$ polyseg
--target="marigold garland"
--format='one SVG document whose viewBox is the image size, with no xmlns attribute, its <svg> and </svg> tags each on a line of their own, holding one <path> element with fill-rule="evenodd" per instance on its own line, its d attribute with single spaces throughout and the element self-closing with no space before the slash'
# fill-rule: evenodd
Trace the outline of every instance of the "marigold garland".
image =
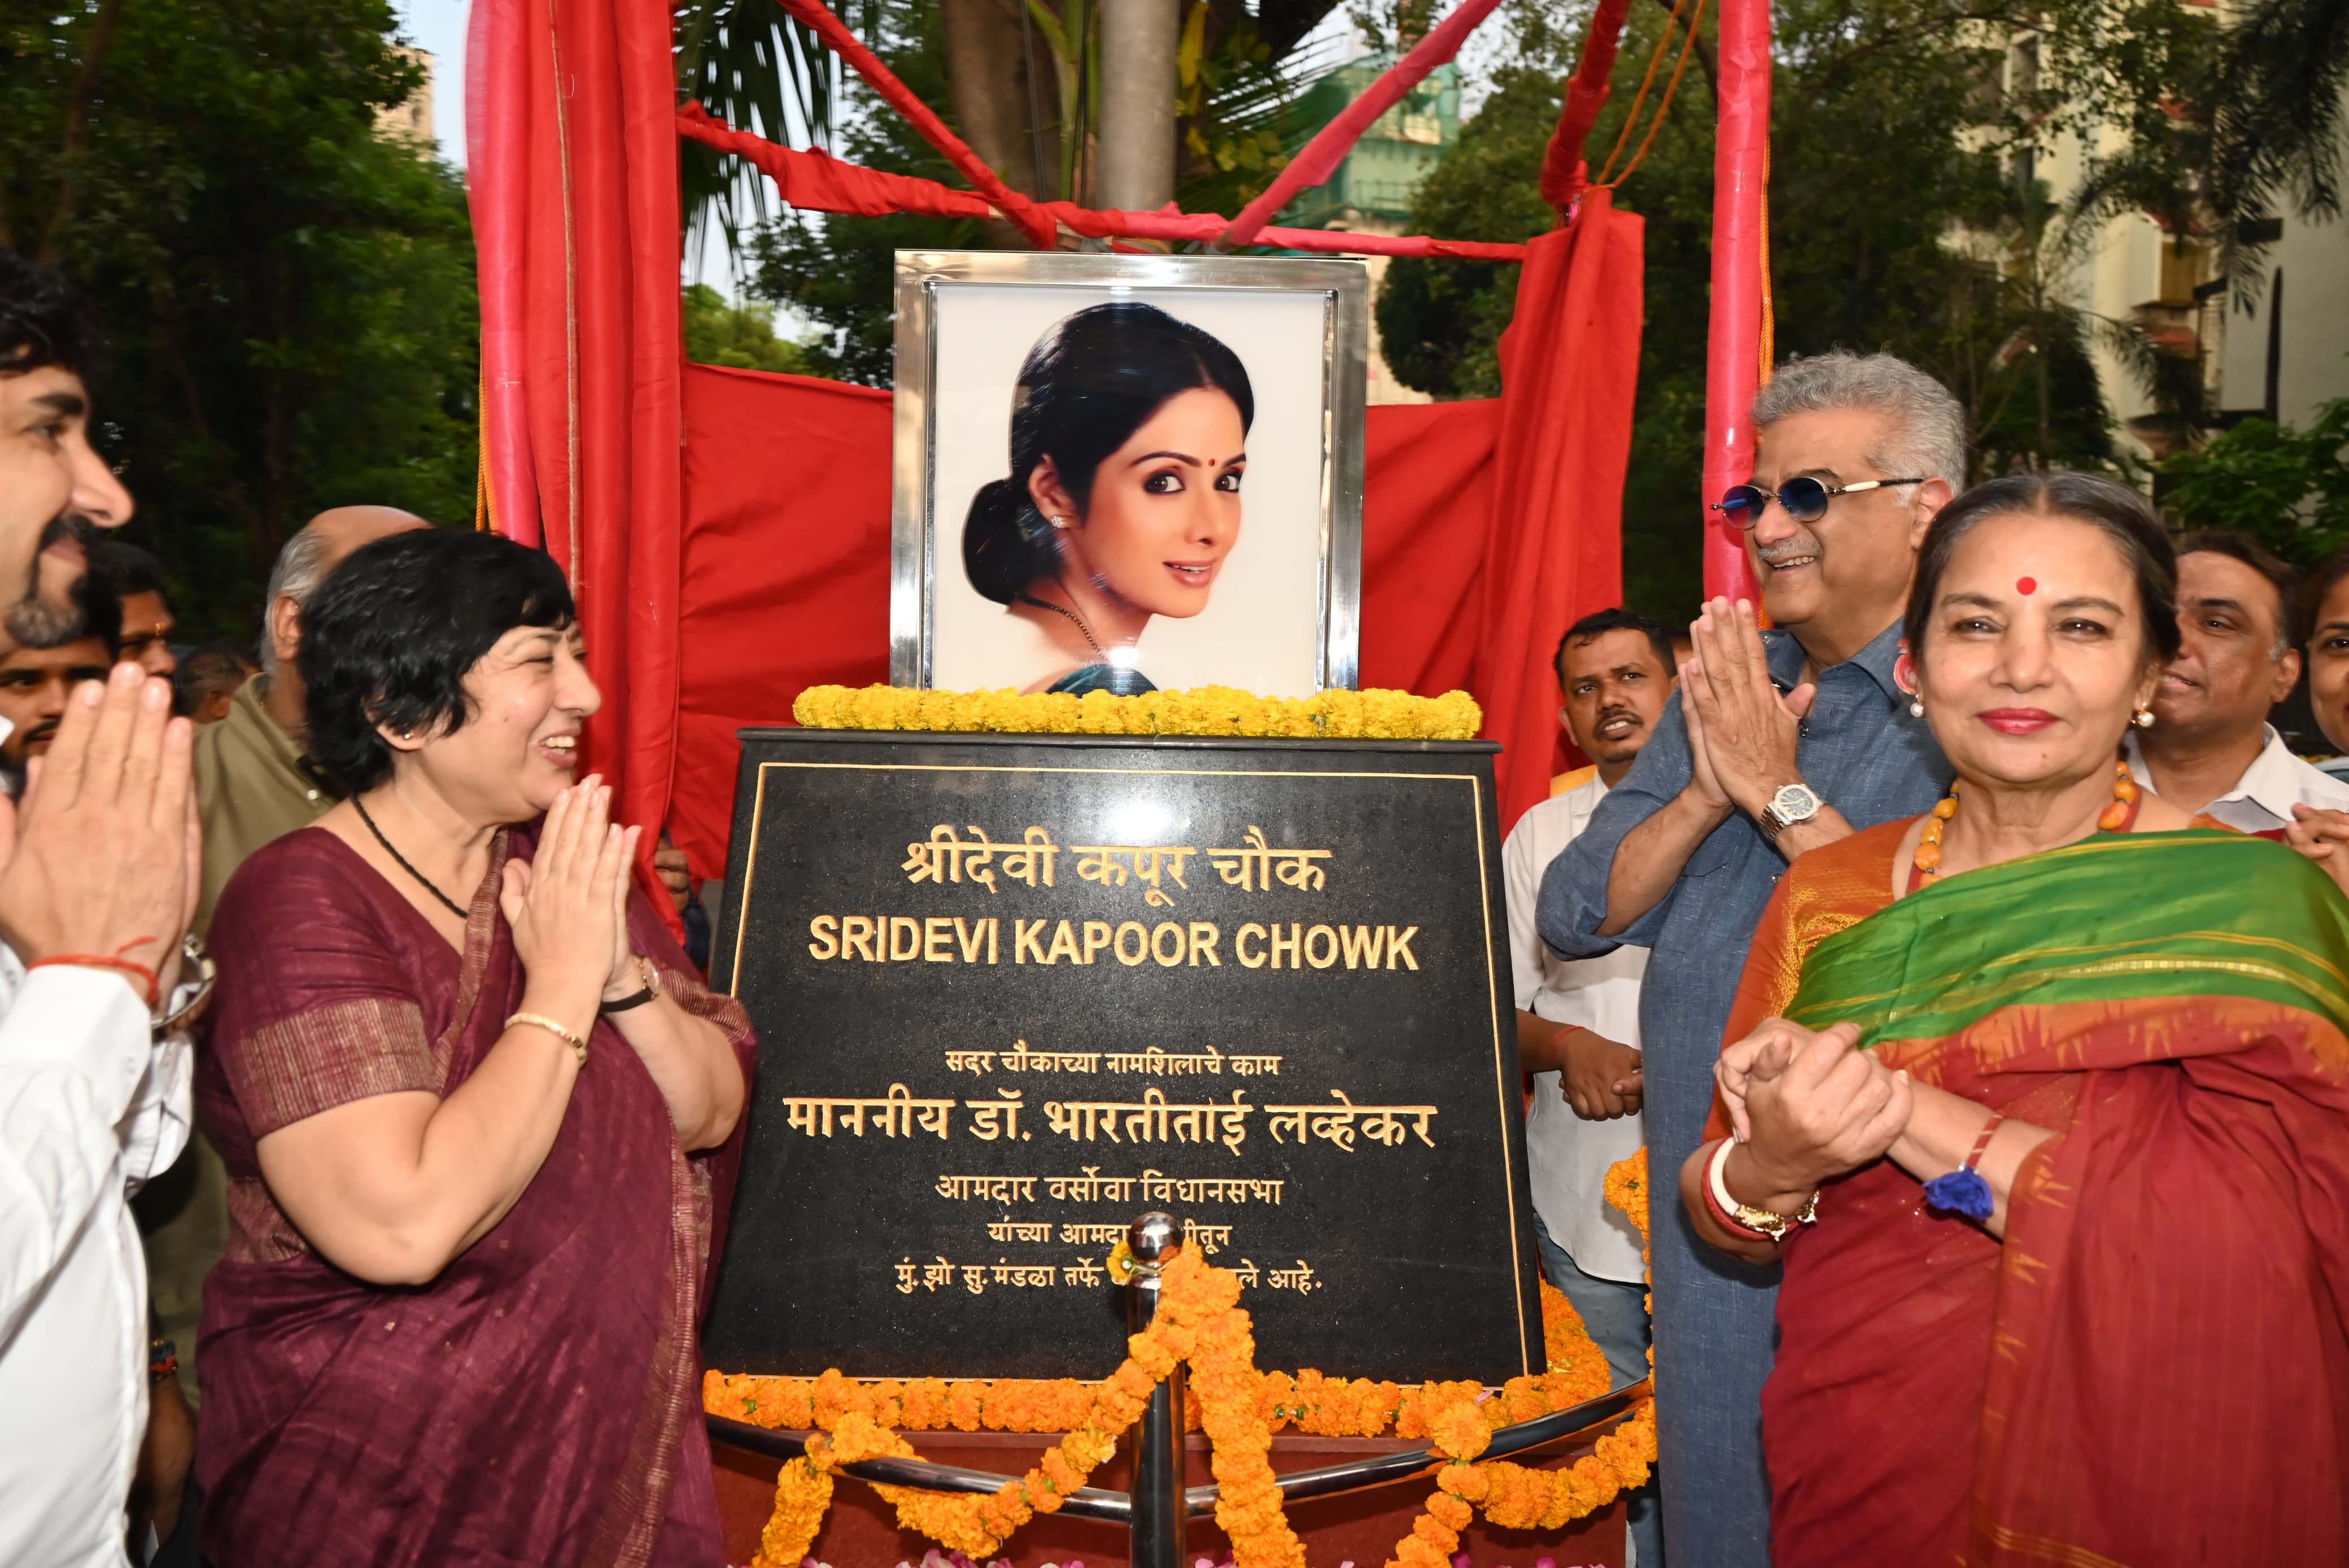
<svg viewBox="0 0 2349 1568">
<path fill-rule="evenodd" d="M 1051 1512 L 1097 1469 L 1179 1361 L 1190 1366 L 1185 1424 L 1209 1435 L 1219 1492 L 1216 1521 L 1232 1542 L 1236 1568 L 1305 1568 L 1304 1547 L 1288 1522 L 1268 1450 L 1282 1426 L 1325 1435 L 1423 1437 L 1452 1460 L 1395 1560 L 1431 1568 L 1445 1563 L 1477 1507 L 1504 1527 L 1556 1529 L 1643 1481 L 1656 1455 L 1652 1405 L 1645 1403 L 1571 1469 L 1549 1471 L 1498 1462 L 1470 1464 L 1498 1429 L 1600 1397 L 1611 1383 L 1605 1361 L 1569 1304 L 1546 1283 L 1541 1289 L 1547 1369 L 1490 1391 L 1474 1381 L 1422 1385 L 1256 1371 L 1251 1317 L 1240 1305 L 1238 1277 L 1185 1251 L 1167 1264 L 1157 1315 L 1149 1329 L 1129 1339 L 1129 1357 L 1107 1380 L 854 1381 L 832 1369 L 817 1379 L 706 1374 L 705 1407 L 714 1413 L 773 1428 L 814 1429 L 805 1458 L 784 1464 L 755 1568 L 796 1568 L 812 1543 L 832 1498 L 832 1468 L 876 1455 L 913 1453 L 894 1429 L 1065 1432 L 1036 1467 L 991 1495 L 951 1494 L 879 1485 L 903 1526 L 976 1558 L 992 1552 L 1037 1512 Z M 1645 1227 L 1644 1157 L 1609 1171 L 1609 1195 Z M 1636 1195 L 1636 1210 L 1616 1197 Z"/>
<path fill-rule="evenodd" d="M 1456 1406 L 1439 1416 L 1429 1431 L 1433 1446 L 1456 1461 L 1438 1470 L 1437 1486 L 1409 1535 L 1400 1540 L 1386 1568 L 1447 1568 L 1459 1544 L 1459 1533 L 1481 1509 L 1488 1522 L 1502 1528 L 1554 1530 L 1611 1503 L 1619 1492 L 1643 1484 L 1658 1455 L 1653 1401 L 1650 1397 L 1611 1432 L 1597 1440 L 1594 1453 L 1559 1470 L 1541 1470 L 1499 1461 L 1468 1464 L 1489 1444 L 1489 1433 Z M 1649 1232 L 1647 1155 L 1645 1149 L 1609 1168 L 1605 1181 L 1606 1199 L 1633 1221 L 1642 1234 L 1644 1262 Z"/>
<path fill-rule="evenodd" d="M 1482 710 L 1467 693 L 1456 690 L 1431 698 L 1392 689 L 1327 690 L 1309 698 L 1266 697 L 1231 687 L 1212 686 L 1123 696 L 1100 691 L 1084 694 L 1021 694 L 1009 688 L 962 693 L 887 686 L 813 686 L 802 690 L 793 705 L 794 718 L 804 727 L 844 729 L 1162 736 L 1292 737 L 1312 738 L 1466 739 L 1475 736 L 1482 725 Z"/>
</svg>

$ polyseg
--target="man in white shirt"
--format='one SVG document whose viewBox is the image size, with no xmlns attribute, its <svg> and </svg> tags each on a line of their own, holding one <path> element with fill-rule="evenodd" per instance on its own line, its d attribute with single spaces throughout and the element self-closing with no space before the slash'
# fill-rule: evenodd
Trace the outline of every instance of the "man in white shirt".
<svg viewBox="0 0 2349 1568">
<path fill-rule="evenodd" d="M 192 911 L 194 834 L 189 723 L 170 717 L 171 686 L 128 664 L 78 689 L 22 803 L 0 805 L 0 1563 L 14 1568 L 118 1568 L 124 1562 L 125 1498 L 147 1412 L 147 1318 L 140 1248 L 126 1203 L 129 1189 L 177 1157 L 189 1128 L 189 1054 L 184 1036 L 158 1039 L 150 1021 L 178 979 L 180 942 Z M 128 521 L 132 502 L 88 442 L 89 397 L 81 375 L 92 341 L 76 301 L 15 255 L 0 250 L 0 602 L 12 636 L 68 616 L 90 530 Z"/>
<path fill-rule="evenodd" d="M 2202 813 L 2240 831 L 2282 839 L 2286 828 L 2309 812 L 2349 810 L 2349 782 L 2323 773 L 2295 757 L 2266 717 L 2292 691 L 2302 667 L 2292 623 L 2298 584 L 2292 570 L 2245 533 L 2216 531 L 2188 534 L 2179 543 L 2178 609 L 2184 644 L 2166 673 L 2151 706 L 2152 726 L 2130 731 L 2124 748 L 2136 779 L 2186 811 Z"/>
<path fill-rule="evenodd" d="M 1564 699 L 1560 718 L 1571 740 L 1597 764 L 1591 773 L 1527 811 L 1512 830 L 1503 851 L 1521 1063 L 1536 1078 L 1526 1127 L 1530 1183 L 1545 1274 L 1575 1305 L 1608 1361 L 1617 1387 L 1649 1376 L 1645 1272 L 1638 1230 L 1604 1200 L 1604 1181 L 1609 1166 L 1637 1153 L 1643 1143 L 1638 996 L 1650 953 L 1627 945 L 1595 959 L 1564 960 L 1548 952 L 1537 929 L 1537 903 L 1546 867 L 1581 832 L 1609 788 L 1622 778 L 1652 732 L 1676 681 L 1671 634 L 1661 624 L 1625 610 L 1611 608 L 1585 617 L 1568 631 L 1555 657 Z M 1662 1559 L 1653 1486 L 1631 1495 L 1631 1560 L 1646 1568 L 1660 1568 Z"/>
</svg>

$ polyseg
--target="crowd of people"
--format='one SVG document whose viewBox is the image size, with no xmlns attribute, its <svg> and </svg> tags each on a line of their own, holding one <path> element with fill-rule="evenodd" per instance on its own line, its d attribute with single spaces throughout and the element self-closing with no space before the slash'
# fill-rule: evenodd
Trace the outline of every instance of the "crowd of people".
<svg viewBox="0 0 2349 1568">
<path fill-rule="evenodd" d="M 2138 491 L 2094 474 L 2017 473 L 1971 485 L 1961 406 L 1927 374 L 1890 356 L 1837 353 L 1788 363 L 1755 400 L 1755 469 L 1714 509 L 1744 534 L 1761 602 L 1709 601 L 1684 634 L 1620 607 L 1582 617 L 1556 649 L 1563 734 L 1589 760 L 1518 821 L 1503 850 L 1534 1218 L 1543 1273 L 1576 1305 L 1620 1387 L 1658 1367 L 1659 1478 L 1629 1501 L 1636 1564 L 2337 1563 L 2349 1553 L 2349 783 L 2296 756 L 2270 717 L 2302 683 L 2324 739 L 2349 752 L 2349 551 L 2304 581 L 2248 535 L 2171 532 Z M 564 577 L 540 552 L 375 505 L 326 511 L 285 544 L 254 646 L 176 647 L 159 562 L 113 537 L 135 501 L 89 442 L 93 330 L 69 291 L 0 251 L 0 1562 L 188 1563 L 247 1564 L 724 1562 L 699 1402 L 695 1315 L 719 1249 L 756 1043 L 630 880 L 638 841 L 577 751 L 599 702 Z M 1651 1251 L 1603 1197 L 1609 1167 L 1644 1148 L 1659 1185 Z"/>
<path fill-rule="evenodd" d="M 715 995 L 632 878 L 639 830 L 612 820 L 610 788 L 579 772 L 582 727 L 602 699 L 583 662 L 570 590 L 543 553 L 378 506 L 331 509 L 288 540 L 271 575 L 257 646 L 178 647 L 156 558 L 114 537 L 136 502 L 91 441 L 95 328 L 68 288 L 0 250 L 0 1563 L 47 1565 L 723 1562 L 693 1326 L 726 1210 L 755 1042 L 738 1005 Z M 663 846 L 655 861 L 680 912 L 688 905 L 681 857 Z"/>
<path fill-rule="evenodd" d="M 2230 532 L 2172 535 L 2139 492 L 2096 475 L 2019 473 L 1963 488 L 1968 438 L 1960 404 L 1928 375 L 1889 356 L 1835 354 L 1788 363 L 1757 397 L 1755 474 L 1716 506 L 1746 536 L 1762 605 L 1712 600 L 1675 654 L 1664 630 L 1615 609 L 1575 624 L 1557 651 L 1565 733 L 1593 762 L 1522 819 L 1505 849 L 1523 1062 L 1537 1078 L 1526 1139 L 1544 1263 L 1627 1383 L 1656 1347 L 1661 1536 L 1633 1502 L 1634 1561 L 1702 1564 L 2338 1563 L 2349 1559 L 2349 1258 L 2341 1246 L 2349 1215 L 2349 784 L 2295 756 L 2270 719 L 2306 671 L 2315 720 L 2333 750 L 2349 751 L 2349 552 L 2304 582 L 2254 539 Z M 1607 1220 L 1596 1172 L 1643 1141 L 1658 1183 L 1681 1201 L 1654 1213 L 1651 1320 L 1630 1307 L 1623 1236 Z"/>
</svg>

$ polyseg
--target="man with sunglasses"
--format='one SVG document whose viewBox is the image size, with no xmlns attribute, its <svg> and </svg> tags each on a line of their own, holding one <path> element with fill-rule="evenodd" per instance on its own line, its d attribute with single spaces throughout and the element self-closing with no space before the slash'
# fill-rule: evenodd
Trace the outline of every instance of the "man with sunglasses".
<svg viewBox="0 0 2349 1568">
<path fill-rule="evenodd" d="M 1731 489 L 1713 512 L 1742 530 L 1774 631 L 1760 631 L 1752 606 L 1713 599 L 1696 622 L 1680 692 L 1636 762 L 1543 878 L 1540 934 L 1560 956 L 1583 960 L 1628 944 L 1651 950 L 1640 1010 L 1650 1170 L 1671 1176 L 1700 1143 L 1714 1092 L 1712 1072 L 1754 928 L 1791 858 L 1864 827 L 1930 810 L 1952 775 L 1894 677 L 1899 624 L 1923 533 L 1965 473 L 1963 409 L 1936 380 L 1891 356 L 1837 353 L 1787 364 L 1756 398 L 1754 482 Z M 1701 1250 L 1665 1210 L 1652 1243 L 1653 1327 L 1667 1550 L 1675 1560 L 1724 1568 L 1767 1565 L 1769 1491 L 1760 1441 L 1760 1394 L 1773 1360 L 1775 1274 Z"/>
</svg>

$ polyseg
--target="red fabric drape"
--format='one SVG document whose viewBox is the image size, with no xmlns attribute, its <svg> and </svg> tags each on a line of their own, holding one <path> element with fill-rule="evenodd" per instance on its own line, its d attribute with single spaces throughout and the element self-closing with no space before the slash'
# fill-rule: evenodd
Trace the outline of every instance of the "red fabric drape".
<svg viewBox="0 0 2349 1568">
<path fill-rule="evenodd" d="M 999 211 L 1024 232 L 1030 244 L 1040 249 L 1052 249 L 1056 238 L 1050 220 L 1039 211 L 1032 200 L 1007 186 L 998 174 L 966 144 L 819 0 L 777 0 L 785 11 L 816 32 L 825 46 L 857 72 L 886 104 L 903 117 Z"/>
<path fill-rule="evenodd" d="M 1568 83 L 1560 118 L 1547 149 L 1539 184 L 1544 200 L 1561 212 L 1579 197 L 1588 181 L 1582 150 L 1588 133 L 1609 96 L 1609 80 L 1619 48 L 1621 30 L 1629 9 L 1629 0 L 1600 0 L 1594 12 L 1575 71 Z"/>
<path fill-rule="evenodd" d="M 1706 438 L 1703 457 L 1703 584 L 1705 594 L 1760 599 L 1741 533 L 1709 507 L 1730 487 L 1751 477 L 1754 446 L 1749 409 L 1764 371 L 1762 335 L 1770 89 L 1772 71 L 1770 0 L 1721 0 L 1718 27 L 1719 88 L 1707 372 Z"/>
<path fill-rule="evenodd" d="M 1499 355 L 1505 396 L 1492 480 L 1495 501 L 1485 551 L 1475 695 L 1485 709 L 1485 735 L 1505 744 L 1497 781 L 1503 830 L 1547 795 L 1548 781 L 1564 759 L 1552 658 L 1567 627 L 1585 614 L 1618 603 L 1620 592 L 1620 506 L 1629 450 L 1643 314 L 1643 219 L 1613 210 L 1610 191 L 1594 189 L 1584 197 L 1573 224 L 1534 240 Z"/>
<path fill-rule="evenodd" d="M 834 382 L 689 364 L 685 374 L 687 521 L 681 588 L 686 628 L 680 695 L 680 760 L 669 830 L 698 878 L 723 874 L 742 725 L 791 723 L 792 703 L 806 685 L 834 683 L 858 686 L 887 682 L 893 400 L 887 392 Z"/>
<path fill-rule="evenodd" d="M 624 820 L 655 826 L 666 818 L 676 748 L 678 560 L 682 500 L 678 189 L 669 18 L 666 8 L 590 0 L 481 0 L 475 32 L 491 48 L 473 67 L 487 113 L 472 174 L 475 207 L 493 220 L 484 255 L 484 344 L 497 368 L 484 379 L 496 524 L 512 537 L 543 543 L 574 583 L 605 707 L 588 726 L 589 763 L 615 785 Z"/>
<path fill-rule="evenodd" d="M 1301 191 L 1326 182 L 1361 135 L 1431 72 L 1453 59 L 1472 32 L 1495 6 L 1499 0 L 1464 0 L 1460 5 L 1325 126 L 1305 146 L 1258 196 L 1243 209 L 1223 239 L 1228 247 L 1257 242 L 1260 230 Z"/>
<path fill-rule="evenodd" d="M 983 197 L 921 178 L 873 170 L 839 160 L 818 149 L 790 149 L 718 121 L 698 102 L 688 102 L 678 109 L 678 131 L 721 151 L 742 156 L 774 181 L 781 201 L 792 208 L 866 216 L 908 213 L 936 216 L 988 218 L 995 211 Z"/>
<path fill-rule="evenodd" d="M 823 151 L 789 149 L 717 121 L 697 102 L 678 109 L 678 130 L 685 136 L 744 159 L 774 180 L 783 201 L 795 208 L 870 216 L 903 212 L 957 217 L 988 217 L 995 210 L 980 196 L 926 180 L 875 170 L 833 159 Z M 1290 249 L 1330 253 L 1518 262 L 1526 254 L 1525 245 L 1275 227 L 1262 230 L 1257 242 Z M 1084 209 L 1064 201 L 1040 204 L 1036 210 L 1082 236 L 1211 242 L 1222 234 L 1227 223 L 1219 214 L 1185 214 L 1171 208 L 1155 212 Z"/>
</svg>

